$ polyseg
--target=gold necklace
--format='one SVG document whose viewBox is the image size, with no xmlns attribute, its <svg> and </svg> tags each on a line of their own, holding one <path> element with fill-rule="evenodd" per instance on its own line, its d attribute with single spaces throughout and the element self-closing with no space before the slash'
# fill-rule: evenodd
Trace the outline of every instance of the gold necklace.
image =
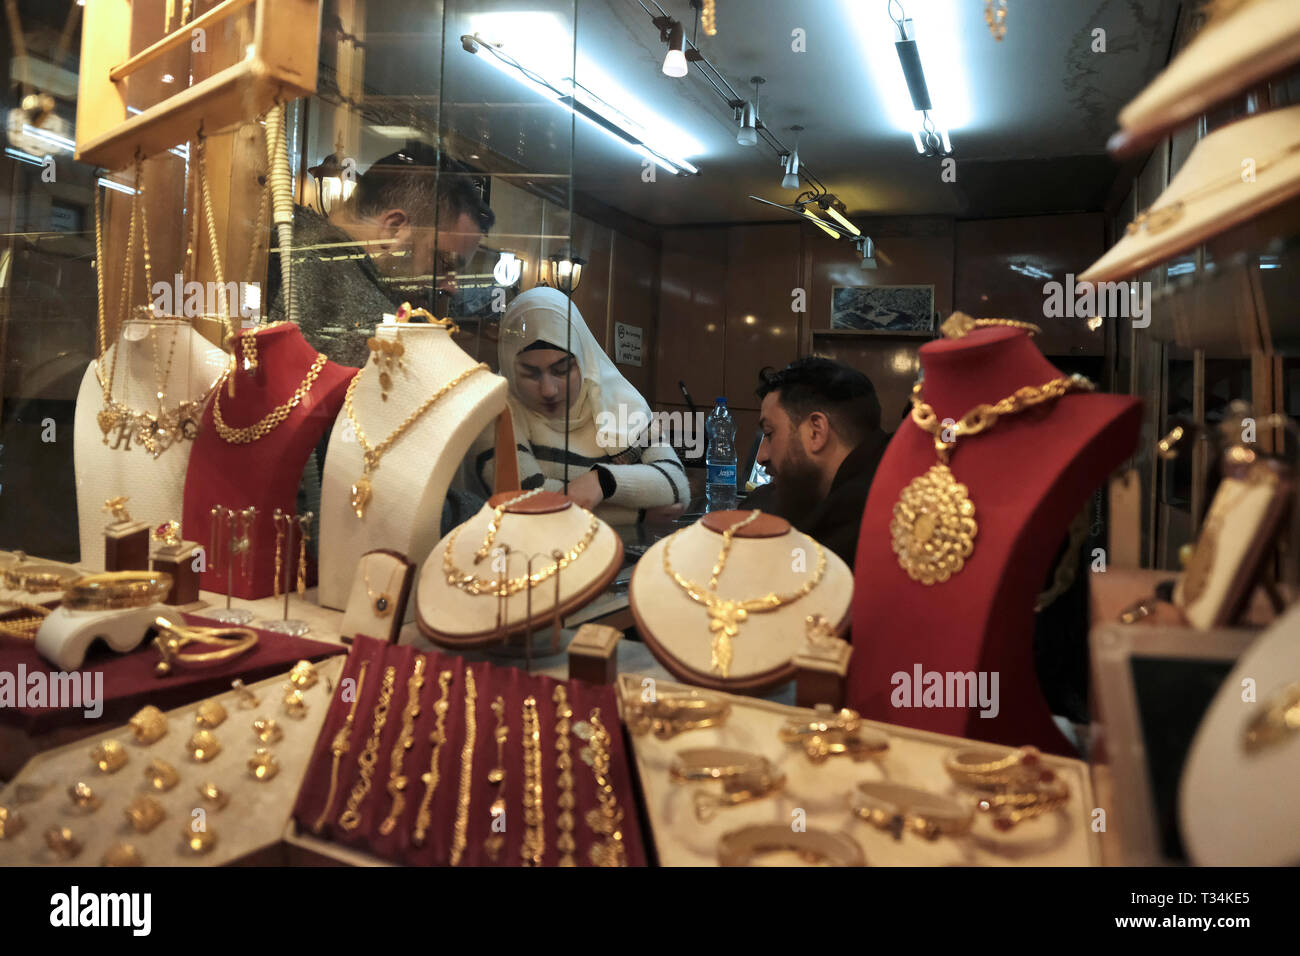
<svg viewBox="0 0 1300 956">
<path fill-rule="evenodd" d="M 351 706 L 343 724 L 334 737 L 331 748 L 333 759 L 330 786 L 324 808 L 313 826 L 313 831 L 319 834 L 324 826 L 332 810 L 336 796 L 342 757 L 350 750 L 350 737 L 354 723 L 357 708 L 361 695 L 369 661 L 361 661 Z"/>
<path fill-rule="evenodd" d="M 388 437 L 371 448 L 353 408 L 353 396 L 365 370 L 357 373 L 349 384 L 345 397 L 344 405 L 362 450 L 363 471 L 361 476 L 351 488 L 351 504 L 358 519 L 364 518 L 366 507 L 372 496 L 371 476 L 377 469 L 383 456 L 390 448 L 428 409 L 459 384 L 474 374 L 490 367 L 485 363 L 480 363 L 463 371 L 448 382 L 416 408 Z"/>
<path fill-rule="evenodd" d="M 1197 539 L 1193 553 L 1186 566 L 1182 584 L 1182 595 L 1184 606 L 1193 603 L 1204 593 L 1217 557 L 1217 548 L 1219 536 L 1227 517 L 1254 487 L 1275 484 L 1276 476 L 1268 467 L 1257 465 L 1252 467 L 1242 481 L 1242 485 L 1232 497 L 1217 494 Z"/>
<path fill-rule="evenodd" d="M 538 571 L 502 581 L 490 578 L 479 578 L 472 573 L 463 571 L 455 564 L 452 553 L 456 541 L 463 526 L 457 527 L 448 537 L 443 556 L 443 568 L 448 584 L 475 596 L 487 594 L 499 596 L 509 596 L 541 583 L 566 567 L 584 552 L 599 530 L 600 523 L 596 516 L 582 509 L 590 518 L 587 530 L 579 541 L 552 564 Z"/>
<path fill-rule="evenodd" d="M 686 578 L 673 568 L 670 559 L 671 546 L 675 538 L 688 529 L 681 529 L 668 538 L 663 551 L 664 572 L 694 601 L 705 606 L 709 620 L 709 629 L 713 634 L 711 652 L 711 670 L 727 678 L 733 656 L 732 639 L 738 636 L 740 626 L 751 613 L 766 613 L 790 604 L 812 592 L 824 575 L 828 561 L 822 546 L 811 538 L 818 555 L 817 566 L 812 576 L 797 590 L 783 594 L 770 593 L 757 598 L 743 599 L 722 599 L 716 591 L 716 581 L 725 566 L 735 531 L 757 518 L 760 512 L 755 511 L 723 532 L 723 545 L 713 569 L 709 588 Z"/>
<path fill-rule="evenodd" d="M 215 427 L 220 437 L 229 444 L 247 444 L 262 438 L 280 425 L 308 394 L 328 359 L 323 353 L 318 353 L 306 376 L 288 401 L 276 407 L 259 421 L 253 425 L 244 427 L 232 427 L 226 424 L 221 413 L 221 396 L 219 387 L 213 404 L 213 414 Z M 223 379 L 230 376 L 229 370 L 223 374 Z"/>
<path fill-rule="evenodd" d="M 368 567 L 364 573 L 364 581 L 374 612 L 378 617 L 383 618 L 393 612 L 392 594 L 394 579 L 401 568 L 399 564 L 391 573 L 387 588 L 377 598 L 371 587 Z"/>
<path fill-rule="evenodd" d="M 918 380 L 912 391 L 912 421 L 932 435 L 939 462 L 905 486 L 894 506 L 891 524 L 892 546 L 900 566 L 912 578 L 928 586 L 942 582 L 961 571 L 973 548 L 978 526 L 975 520 L 976 510 L 966 486 L 958 482 L 947 465 L 958 438 L 978 434 L 994 426 L 1000 418 L 1056 399 L 1073 390 L 1093 391 L 1095 386 L 1080 375 L 1057 378 L 1039 386 L 1024 387 L 993 405 L 980 404 L 956 421 L 940 420 L 934 409 L 920 398 L 922 385 Z"/>
<path fill-rule="evenodd" d="M 1041 328 L 1033 323 L 1003 318 L 989 318 L 975 319 L 960 311 L 955 311 L 941 326 L 941 333 L 948 339 L 960 339 L 975 329 L 983 327 L 1009 327 L 1024 331 L 1031 336 L 1041 333 Z"/>
<path fill-rule="evenodd" d="M 371 787 L 382 734 L 386 724 L 394 687 L 396 666 L 388 666 L 385 671 L 378 700 L 372 718 L 372 733 L 358 759 L 359 777 L 351 792 L 345 809 L 339 819 L 339 825 L 345 830 L 355 830 L 360 824 L 360 808 Z"/>
<path fill-rule="evenodd" d="M 515 497 L 494 508 L 483 543 L 476 552 L 474 558 L 476 564 L 488 556 L 495 541 L 503 517 L 507 509 L 542 492 L 543 488 L 539 487 Z"/>
<path fill-rule="evenodd" d="M 465 688 L 465 730 L 461 761 L 461 774 L 456 815 L 450 852 L 450 866 L 458 866 L 467 844 L 467 829 L 471 792 L 473 753 L 476 740 L 476 707 L 477 691 L 473 672 L 467 667 L 464 672 Z"/>
</svg>

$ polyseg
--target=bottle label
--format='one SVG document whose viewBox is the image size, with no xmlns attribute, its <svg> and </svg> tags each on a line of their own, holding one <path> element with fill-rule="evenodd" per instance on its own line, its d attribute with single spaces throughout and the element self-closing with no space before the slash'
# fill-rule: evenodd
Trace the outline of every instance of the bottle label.
<svg viewBox="0 0 1300 956">
<path fill-rule="evenodd" d="M 733 464 L 707 464 L 707 484 L 720 484 L 735 485 L 737 477 L 737 467 Z"/>
</svg>

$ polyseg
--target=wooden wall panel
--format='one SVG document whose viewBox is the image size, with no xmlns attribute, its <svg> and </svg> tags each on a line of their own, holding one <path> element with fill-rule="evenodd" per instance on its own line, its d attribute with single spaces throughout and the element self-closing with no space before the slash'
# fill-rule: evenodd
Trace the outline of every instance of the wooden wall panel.
<svg viewBox="0 0 1300 956">
<path fill-rule="evenodd" d="M 656 352 L 659 274 L 659 251 L 649 244 L 616 232 L 612 234 L 613 252 L 609 291 L 610 315 L 609 336 L 606 347 L 611 357 L 615 356 L 615 323 L 622 323 L 640 328 L 642 332 L 642 366 L 618 364 L 618 369 L 649 402 L 652 398 Z"/>
<path fill-rule="evenodd" d="M 726 394 L 731 409 L 758 409 L 759 401 L 754 391 L 758 384 L 760 370 L 767 366 L 781 368 L 798 357 L 802 314 L 792 311 L 792 292 L 800 283 L 800 224 L 733 227 L 727 230 L 729 268 L 727 272 L 725 362 L 719 394 Z"/>
<path fill-rule="evenodd" d="M 684 403 L 678 383 L 684 382 L 696 405 L 708 411 L 716 395 L 722 394 L 725 349 L 728 231 L 724 228 L 665 230 L 661 258 L 653 402 L 668 404 Z"/>
</svg>

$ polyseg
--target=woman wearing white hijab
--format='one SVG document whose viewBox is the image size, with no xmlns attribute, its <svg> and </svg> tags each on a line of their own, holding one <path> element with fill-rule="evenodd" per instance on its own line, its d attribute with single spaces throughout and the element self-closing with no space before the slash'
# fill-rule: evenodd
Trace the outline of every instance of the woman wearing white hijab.
<svg viewBox="0 0 1300 956">
<path fill-rule="evenodd" d="M 576 307 L 561 291 L 541 286 L 520 294 L 509 306 L 500 324 L 499 352 L 500 374 L 508 378 L 522 489 L 541 487 L 565 493 L 609 523 L 635 522 L 641 510 L 686 504 L 690 496 L 684 468 L 670 445 L 651 442 L 658 436 L 645 432 L 651 421 L 649 406 L 600 347 Z M 486 490 L 492 488 L 494 471 L 493 449 L 488 448 L 476 456 L 477 473 Z"/>
</svg>

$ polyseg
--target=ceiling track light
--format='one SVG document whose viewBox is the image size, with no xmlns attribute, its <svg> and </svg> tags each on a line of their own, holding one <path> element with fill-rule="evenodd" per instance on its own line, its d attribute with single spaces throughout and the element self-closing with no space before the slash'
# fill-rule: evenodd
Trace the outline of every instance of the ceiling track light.
<svg viewBox="0 0 1300 956">
<path fill-rule="evenodd" d="M 661 39 L 668 43 L 668 50 L 663 63 L 662 71 L 665 75 L 675 78 L 685 77 L 688 72 L 688 66 L 684 51 L 684 30 L 682 24 L 675 20 L 670 20 L 667 26 L 661 28 Z"/>
<path fill-rule="evenodd" d="M 913 133 L 915 144 L 919 153 L 928 157 L 941 157 L 950 155 L 953 151 L 947 130 L 937 127 L 928 111 L 924 111 L 923 116 L 922 129 Z"/>
<path fill-rule="evenodd" d="M 799 134 L 804 129 L 797 125 L 790 128 L 796 134 L 794 150 L 783 157 L 783 167 L 786 171 L 781 184 L 783 188 L 795 190 L 800 189 L 801 185 L 799 174 L 800 163 L 798 149 Z"/>
<path fill-rule="evenodd" d="M 754 89 L 754 98 L 735 105 L 736 115 L 740 125 L 736 143 L 743 146 L 753 146 L 758 144 L 758 131 L 761 125 L 758 111 L 759 95 L 759 88 L 766 80 L 760 76 L 755 76 L 750 78 Z"/>
<path fill-rule="evenodd" d="M 854 242 L 857 249 L 862 258 L 860 268 L 867 270 L 873 270 L 877 268 L 877 262 L 875 256 L 875 249 L 873 240 L 867 236 L 861 236 Z"/>
</svg>

